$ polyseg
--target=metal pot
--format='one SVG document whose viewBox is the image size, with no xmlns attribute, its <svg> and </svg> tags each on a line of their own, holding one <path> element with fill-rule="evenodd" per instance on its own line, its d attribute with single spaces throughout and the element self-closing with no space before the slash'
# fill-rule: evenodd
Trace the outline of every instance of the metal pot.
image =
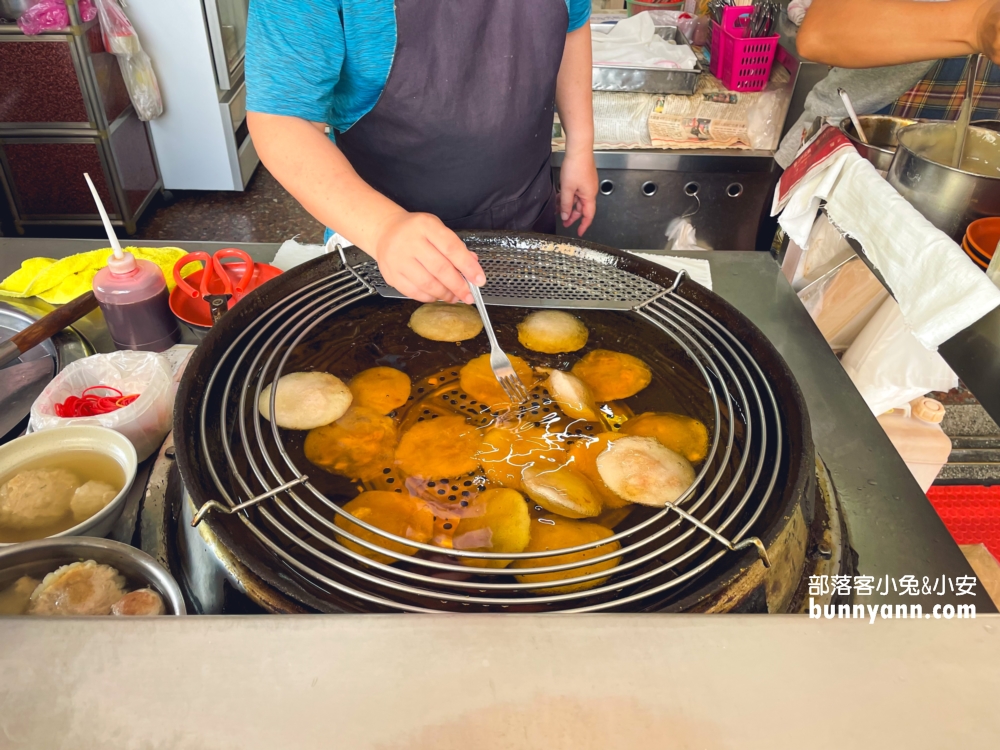
<svg viewBox="0 0 1000 750">
<path fill-rule="evenodd" d="M 183 596 L 177 583 L 152 557 L 131 546 L 110 540 L 86 537 L 76 537 L 63 539 L 47 539 L 11 545 L 0 550 L 0 589 L 4 588 L 25 574 L 39 579 L 63 565 L 84 560 L 90 560 L 113 567 L 126 578 L 132 588 L 148 587 L 158 592 L 163 599 L 167 615 L 186 615 L 186 608 Z"/>
<path fill-rule="evenodd" d="M 11 21 L 15 21 L 32 5 L 32 0 L 0 0 L 0 19 Z"/>
<path fill-rule="evenodd" d="M 916 123 L 898 132 L 898 147 L 887 177 L 889 183 L 933 224 L 959 243 L 969 224 L 978 218 L 1000 215 L 1000 170 L 994 175 L 979 174 L 943 164 L 952 152 L 955 136 L 955 126 L 952 122 Z M 1000 137 L 988 130 L 970 126 L 967 144 L 977 142 L 982 148 L 996 151 L 996 160 L 1000 164 Z"/>
<path fill-rule="evenodd" d="M 916 120 L 880 115 L 858 116 L 858 118 L 869 142 L 865 143 L 860 140 L 850 118 L 846 116 L 840 123 L 840 129 L 854 145 L 858 152 L 881 172 L 887 172 L 895 155 L 897 147 L 897 133 L 900 129 L 916 123 Z"/>
</svg>

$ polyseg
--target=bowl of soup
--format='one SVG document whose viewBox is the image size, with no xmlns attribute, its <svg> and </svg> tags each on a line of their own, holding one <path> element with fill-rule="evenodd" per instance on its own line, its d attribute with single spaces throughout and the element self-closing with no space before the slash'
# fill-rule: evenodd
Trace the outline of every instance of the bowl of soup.
<svg viewBox="0 0 1000 750">
<path fill-rule="evenodd" d="M 52 537 L 81 536 L 101 537 L 109 534 L 122 512 L 137 471 L 137 453 L 129 440 L 113 430 L 95 426 L 76 426 L 33 433 L 0 446 L 0 546 Z"/>
</svg>

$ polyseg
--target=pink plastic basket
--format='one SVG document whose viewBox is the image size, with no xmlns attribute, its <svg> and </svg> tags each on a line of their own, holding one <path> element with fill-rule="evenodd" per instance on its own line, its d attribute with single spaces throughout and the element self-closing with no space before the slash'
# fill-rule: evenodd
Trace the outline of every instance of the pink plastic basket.
<svg viewBox="0 0 1000 750">
<path fill-rule="evenodd" d="M 724 7 L 722 25 L 712 22 L 711 57 L 710 70 L 730 91 L 751 92 L 762 90 L 769 80 L 780 36 L 743 38 L 744 29 L 753 6 Z"/>
</svg>

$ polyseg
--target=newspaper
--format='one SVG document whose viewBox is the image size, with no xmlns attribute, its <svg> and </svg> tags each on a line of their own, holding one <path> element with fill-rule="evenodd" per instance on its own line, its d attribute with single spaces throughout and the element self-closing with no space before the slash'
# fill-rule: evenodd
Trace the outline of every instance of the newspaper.
<svg viewBox="0 0 1000 750">
<path fill-rule="evenodd" d="M 749 110 L 759 97 L 760 93 L 740 93 L 727 90 L 717 79 L 710 75 L 704 75 L 699 78 L 695 93 L 689 96 L 658 95 L 648 121 L 648 128 L 652 146 L 659 148 L 751 148 L 748 121 Z"/>
</svg>

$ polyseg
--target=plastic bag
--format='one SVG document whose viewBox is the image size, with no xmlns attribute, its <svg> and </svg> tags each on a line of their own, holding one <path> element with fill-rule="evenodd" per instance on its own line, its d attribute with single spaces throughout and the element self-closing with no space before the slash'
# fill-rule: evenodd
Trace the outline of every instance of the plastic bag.
<svg viewBox="0 0 1000 750">
<path fill-rule="evenodd" d="M 598 27 L 592 31 L 592 54 L 594 63 L 672 68 L 691 70 L 696 66 L 696 57 L 689 47 L 670 43 L 655 33 L 655 25 L 648 13 L 641 13 L 614 25 L 606 32 Z"/>
<path fill-rule="evenodd" d="M 957 386 L 959 379 L 939 354 L 924 347 L 907 327 L 896 301 L 891 298 L 885 301 L 843 356 L 842 364 L 873 413 L 877 416 L 893 408 L 902 407 L 910 401 L 931 391 L 947 391 Z"/>
<path fill-rule="evenodd" d="M 889 296 L 883 285 L 860 259 L 856 257 L 845 262 L 828 275 L 808 286 L 799 293 L 800 299 L 828 343 L 835 352 L 842 352 L 850 346 Z"/>
<path fill-rule="evenodd" d="M 175 387 L 169 362 L 163 355 L 148 352 L 119 351 L 107 354 L 99 354 L 71 363 L 52 380 L 32 405 L 30 421 L 31 432 L 74 425 L 96 425 L 113 429 L 132 441 L 140 462 L 157 450 L 171 428 Z M 109 413 L 90 417 L 62 418 L 55 415 L 55 404 L 64 402 L 68 396 L 80 396 L 85 389 L 97 385 L 111 386 L 127 394 L 139 393 L 139 398 L 127 406 Z"/>
<path fill-rule="evenodd" d="M 38 0 L 17 19 L 17 24 L 25 35 L 36 35 L 49 30 L 65 29 L 71 24 L 68 9 L 64 0 Z M 80 15 L 83 22 L 89 22 L 96 16 L 97 12 L 92 0 L 79 0 L 78 6 Z"/>
<path fill-rule="evenodd" d="M 779 146 L 781 133 L 792 92 L 791 75 L 783 65 L 775 64 L 772 69 L 772 74 L 769 82 L 756 100 L 750 106 L 747 112 L 747 130 L 752 148 L 760 150 L 775 150 Z"/>
<path fill-rule="evenodd" d="M 695 228 L 688 217 L 683 216 L 674 219 L 669 223 L 666 232 L 667 242 L 665 247 L 666 251 L 700 251 L 711 250 L 712 248 L 700 245 L 698 241 Z"/>
<path fill-rule="evenodd" d="M 140 120 L 149 121 L 161 115 L 163 111 L 163 104 L 156 77 L 149 58 L 142 48 L 137 35 L 128 18 L 115 0 L 94 0 L 97 4 L 106 50 L 116 56 L 131 100 Z"/>
</svg>

